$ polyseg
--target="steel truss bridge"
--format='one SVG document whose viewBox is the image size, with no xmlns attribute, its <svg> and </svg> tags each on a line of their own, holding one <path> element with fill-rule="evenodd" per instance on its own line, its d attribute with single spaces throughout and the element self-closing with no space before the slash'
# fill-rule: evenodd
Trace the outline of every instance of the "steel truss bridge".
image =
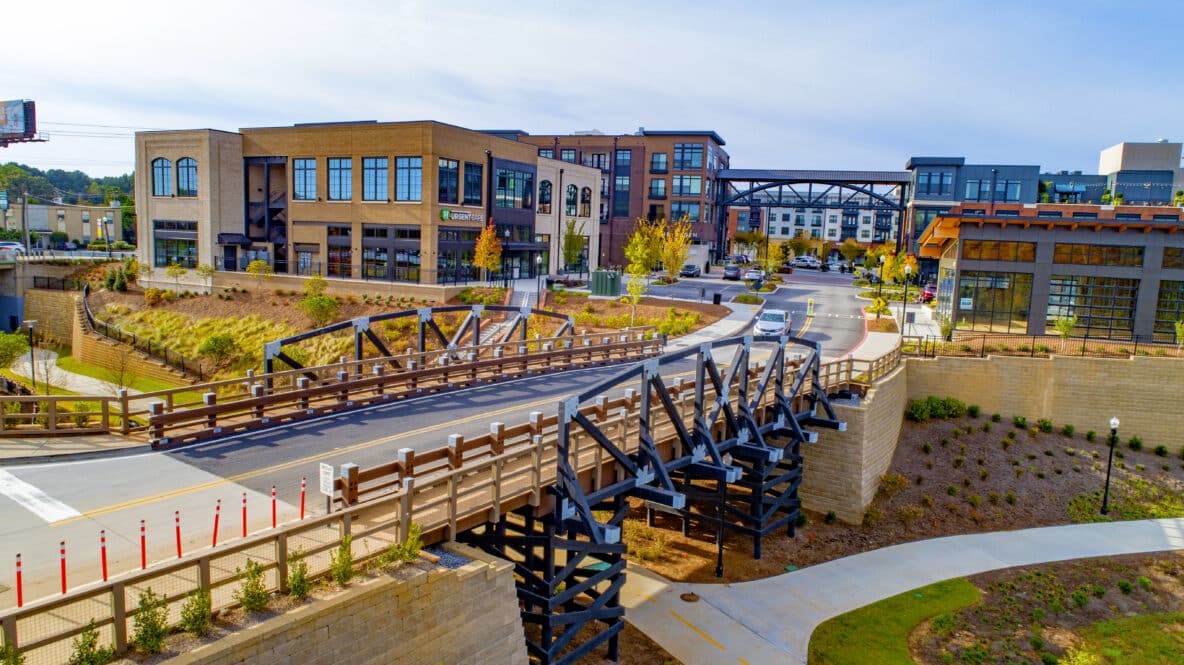
<svg viewBox="0 0 1184 665">
<path fill-rule="evenodd" d="M 720 193 L 718 198 L 719 226 L 722 235 L 727 226 L 726 213 L 728 206 L 754 209 L 779 207 L 839 210 L 871 210 L 897 213 L 898 219 L 896 249 L 900 252 L 907 213 L 908 191 L 911 181 L 910 172 L 735 169 L 726 169 L 719 172 Z"/>
</svg>

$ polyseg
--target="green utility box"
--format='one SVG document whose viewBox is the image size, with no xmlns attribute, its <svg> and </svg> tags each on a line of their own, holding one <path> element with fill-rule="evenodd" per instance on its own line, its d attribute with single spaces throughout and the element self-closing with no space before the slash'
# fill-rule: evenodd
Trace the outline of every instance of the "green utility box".
<svg viewBox="0 0 1184 665">
<path fill-rule="evenodd" d="M 610 271 L 601 270 L 592 272 L 591 295 L 596 296 L 619 297 L 621 290 L 621 274 L 616 271 Z"/>
</svg>

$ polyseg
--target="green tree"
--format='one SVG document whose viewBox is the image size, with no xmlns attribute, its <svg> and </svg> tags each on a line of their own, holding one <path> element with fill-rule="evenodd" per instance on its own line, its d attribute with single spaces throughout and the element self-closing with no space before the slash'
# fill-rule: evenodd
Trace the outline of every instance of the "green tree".
<svg viewBox="0 0 1184 665">
<path fill-rule="evenodd" d="M 180 291 L 179 282 L 182 277 L 188 273 L 188 269 L 178 263 L 170 263 L 166 268 L 165 275 L 174 280 L 176 286 L 175 290 Z"/>
<path fill-rule="evenodd" d="M 207 337 L 198 348 L 198 354 L 209 357 L 214 361 L 216 365 L 220 365 L 229 358 L 238 353 L 240 349 L 238 344 L 233 335 L 226 333 L 219 333 Z"/>
<path fill-rule="evenodd" d="M 325 295 L 304 297 L 296 306 L 309 317 L 315 327 L 322 327 L 333 321 L 338 317 L 339 305 L 336 299 Z"/>
<path fill-rule="evenodd" d="M 1175 334 L 1177 346 L 1177 355 L 1180 354 L 1181 347 L 1184 347 L 1184 320 L 1177 320 L 1174 324 Z"/>
<path fill-rule="evenodd" d="M 767 236 L 759 231 L 739 231 L 734 234 L 732 239 L 734 248 L 740 248 L 742 253 L 755 257 L 761 248 L 766 246 L 768 240 Z"/>
<path fill-rule="evenodd" d="M 26 335 L 19 332 L 12 333 L 0 333 L 0 368 L 7 368 L 20 356 L 28 353 L 29 349 L 28 341 Z"/>
<path fill-rule="evenodd" d="M 682 218 L 672 223 L 665 225 L 660 255 L 669 279 L 673 281 L 681 268 L 686 263 L 692 238 L 691 223 L 688 215 L 684 214 Z"/>
<path fill-rule="evenodd" d="M 485 279 L 489 280 L 489 274 L 500 266 L 502 253 L 502 245 L 492 222 L 484 227 L 477 238 L 472 261 L 472 265 L 485 271 Z"/>
<path fill-rule="evenodd" d="M 1063 316 L 1057 317 L 1054 321 L 1054 328 L 1061 339 L 1061 352 L 1064 353 L 1067 339 L 1071 336 L 1078 323 L 1077 315 L 1067 316 Z"/>
<path fill-rule="evenodd" d="M 805 231 L 799 230 L 792 239 L 789 240 L 787 244 L 794 257 L 805 255 L 810 246 L 809 239 L 805 237 Z"/>
<path fill-rule="evenodd" d="M 212 281 L 216 271 L 214 267 L 209 264 L 201 263 L 194 268 L 194 272 L 207 283 L 208 288 L 212 289 Z"/>
<path fill-rule="evenodd" d="M 860 255 L 864 253 L 864 249 L 860 243 L 853 238 L 848 238 L 839 246 L 839 251 L 847 262 L 853 265 L 855 261 Z"/>
<path fill-rule="evenodd" d="M 327 280 L 322 276 L 318 274 L 314 274 L 306 279 L 303 286 L 303 292 L 306 297 L 314 297 L 324 295 L 328 285 Z"/>
<path fill-rule="evenodd" d="M 266 261 L 261 259 L 257 259 L 249 262 L 246 268 L 246 273 L 255 280 L 257 289 L 261 289 L 264 280 L 270 279 L 275 275 L 272 266 Z"/>
<path fill-rule="evenodd" d="M 664 219 L 650 221 L 640 217 L 636 221 L 625 250 L 625 254 L 629 264 L 628 273 L 647 276 L 654 270 L 661 259 L 661 253 L 664 242 L 666 224 Z"/>
<path fill-rule="evenodd" d="M 562 246 L 562 253 L 565 271 L 571 266 L 580 264 L 587 238 L 583 235 L 586 223 L 582 222 L 577 223 L 577 219 L 570 219 L 566 221 Z"/>
</svg>

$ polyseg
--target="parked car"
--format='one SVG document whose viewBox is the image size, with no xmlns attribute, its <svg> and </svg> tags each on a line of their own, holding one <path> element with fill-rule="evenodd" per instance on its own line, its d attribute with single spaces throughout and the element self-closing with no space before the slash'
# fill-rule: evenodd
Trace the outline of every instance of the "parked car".
<svg viewBox="0 0 1184 665">
<path fill-rule="evenodd" d="M 751 268 L 746 271 L 744 275 L 744 279 L 753 281 L 765 279 L 766 275 L 764 270 L 757 268 Z"/>
<path fill-rule="evenodd" d="M 14 241 L 0 241 L 0 251 L 10 251 L 23 253 L 25 251 L 22 243 Z"/>
<path fill-rule="evenodd" d="M 678 274 L 682 277 L 701 277 L 701 268 L 694 264 L 685 264 Z"/>
<path fill-rule="evenodd" d="M 739 281 L 741 278 L 741 271 L 738 265 L 732 264 L 725 265 L 722 278 L 725 280 Z"/>
<path fill-rule="evenodd" d="M 759 316 L 754 326 L 754 333 L 765 335 L 778 335 L 788 333 L 790 325 L 790 315 L 786 310 L 766 309 Z"/>
<path fill-rule="evenodd" d="M 814 269 L 820 269 L 821 263 L 816 257 L 808 255 L 804 255 L 802 256 L 798 256 L 793 259 L 791 263 L 794 267 Z"/>
<path fill-rule="evenodd" d="M 778 266 L 777 272 L 781 274 L 792 274 L 793 270 L 793 266 L 790 262 L 785 262 Z"/>
<path fill-rule="evenodd" d="M 937 289 L 935 284 L 930 283 L 922 286 L 920 298 L 922 302 L 927 303 L 932 301 L 936 297 Z"/>
</svg>

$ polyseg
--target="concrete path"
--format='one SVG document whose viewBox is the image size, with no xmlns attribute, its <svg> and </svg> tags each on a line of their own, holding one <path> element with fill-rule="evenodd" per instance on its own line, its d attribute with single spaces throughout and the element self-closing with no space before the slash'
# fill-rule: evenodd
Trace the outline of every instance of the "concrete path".
<svg viewBox="0 0 1184 665">
<path fill-rule="evenodd" d="M 744 665 L 782 665 L 786 663 L 806 663 L 809 638 L 816 627 L 828 619 L 866 605 L 935 582 L 1003 568 L 1072 559 L 1184 549 L 1184 518 L 1093 524 L 1083 524 L 947 537 L 896 545 L 824 563 L 763 580 L 736 584 L 678 584 L 631 566 L 622 597 L 627 619 L 686 665 L 716 665 L 729 662 Z M 681 593 L 694 592 L 701 599 L 691 604 L 678 598 Z"/>
<path fill-rule="evenodd" d="M 728 316 L 699 330 L 675 339 L 666 345 L 666 351 L 670 352 L 682 350 L 720 339 L 738 335 L 746 329 L 761 309 L 761 305 L 749 305 L 734 303 L 721 303 L 732 311 Z"/>
<path fill-rule="evenodd" d="M 84 395 L 116 395 L 119 388 L 112 383 L 64 370 L 56 365 L 57 353 L 53 351 L 39 348 L 36 352 L 36 367 L 30 368 L 30 354 L 21 355 L 11 366 L 11 371 L 23 377 L 29 378 L 34 372 L 38 384 L 43 392 L 48 368 L 50 385 Z M 142 392 L 128 388 L 129 395 L 138 395 Z"/>
</svg>

